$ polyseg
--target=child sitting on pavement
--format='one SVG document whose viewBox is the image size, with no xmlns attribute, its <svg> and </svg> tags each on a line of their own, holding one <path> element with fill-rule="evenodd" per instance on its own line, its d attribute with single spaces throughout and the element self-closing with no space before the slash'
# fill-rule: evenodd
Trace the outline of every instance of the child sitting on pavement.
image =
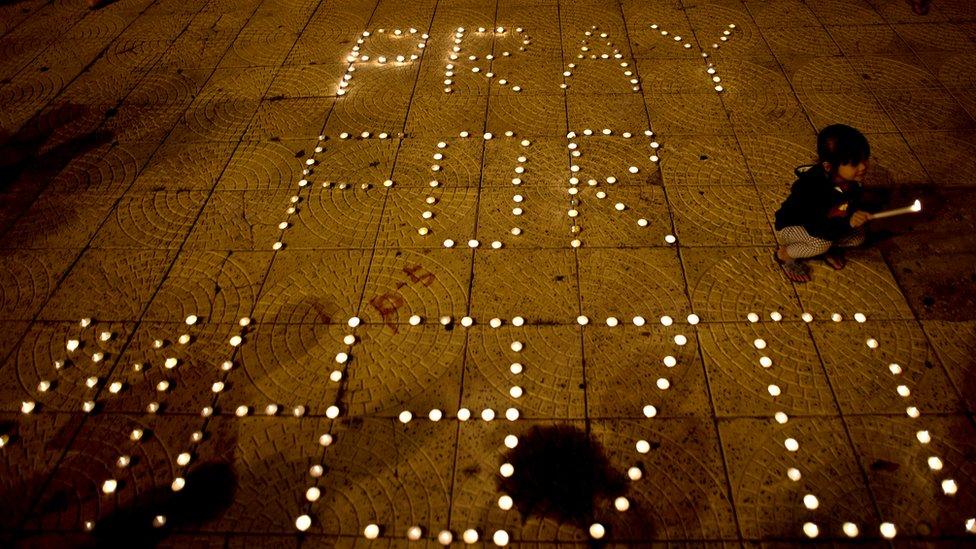
<svg viewBox="0 0 976 549">
<path fill-rule="evenodd" d="M 780 245 L 774 254 L 777 262 L 781 264 L 786 275 L 792 282 L 803 283 L 811 279 L 808 267 L 800 260 L 823 255 L 826 263 L 837 271 L 845 266 L 842 249 L 862 245 L 865 239 L 862 226 L 871 218 L 871 214 L 861 209 L 862 191 L 861 185 L 868 166 L 870 147 L 864 135 L 853 127 L 837 124 L 826 127 L 818 134 L 817 143 L 818 162 L 814 165 L 796 168 L 798 179 L 793 183 L 790 194 L 775 215 L 775 229 Z"/>
</svg>

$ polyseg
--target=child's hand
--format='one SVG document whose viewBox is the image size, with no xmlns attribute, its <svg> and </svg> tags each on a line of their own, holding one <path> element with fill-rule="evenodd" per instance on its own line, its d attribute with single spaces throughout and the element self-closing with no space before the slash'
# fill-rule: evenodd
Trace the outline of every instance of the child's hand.
<svg viewBox="0 0 976 549">
<path fill-rule="evenodd" d="M 867 212 L 858 210 L 854 212 L 851 217 L 850 222 L 850 226 L 853 228 L 857 228 L 861 226 L 868 221 L 872 219 L 872 215 Z"/>
</svg>

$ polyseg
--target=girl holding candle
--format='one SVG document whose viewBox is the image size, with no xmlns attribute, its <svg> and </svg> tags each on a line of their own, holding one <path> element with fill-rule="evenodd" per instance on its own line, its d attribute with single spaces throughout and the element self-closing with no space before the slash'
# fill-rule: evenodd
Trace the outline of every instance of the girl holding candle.
<svg viewBox="0 0 976 549">
<path fill-rule="evenodd" d="M 782 266 L 787 277 L 794 282 L 803 283 L 810 280 L 809 268 L 801 260 L 822 255 L 826 263 L 837 271 L 845 266 L 842 249 L 861 245 L 864 241 L 863 224 L 871 219 L 871 214 L 861 210 L 862 182 L 868 167 L 870 147 L 864 135 L 853 127 L 837 124 L 826 127 L 818 134 L 817 143 L 818 162 L 814 165 L 796 168 L 798 179 L 793 183 L 790 194 L 775 215 L 776 236 L 782 245 L 777 248 L 775 258 Z"/>
</svg>

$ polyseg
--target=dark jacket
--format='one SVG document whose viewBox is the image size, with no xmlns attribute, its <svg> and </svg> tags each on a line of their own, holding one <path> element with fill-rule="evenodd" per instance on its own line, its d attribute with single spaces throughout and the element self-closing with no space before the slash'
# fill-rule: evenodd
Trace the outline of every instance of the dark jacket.
<svg viewBox="0 0 976 549">
<path fill-rule="evenodd" d="M 802 167 L 796 169 L 798 179 L 793 183 L 790 194 L 775 215 L 775 229 L 780 230 L 786 227 L 799 225 L 805 228 L 810 235 L 830 241 L 838 240 L 851 232 L 850 219 L 853 212 L 861 209 L 862 187 L 857 182 L 846 181 L 838 185 L 833 184 L 829 176 L 819 164 L 801 171 Z"/>
</svg>

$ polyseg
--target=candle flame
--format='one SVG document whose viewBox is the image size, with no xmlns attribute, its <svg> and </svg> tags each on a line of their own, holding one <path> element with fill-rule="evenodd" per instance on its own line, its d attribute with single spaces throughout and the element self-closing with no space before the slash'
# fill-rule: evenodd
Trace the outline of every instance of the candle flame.
<svg viewBox="0 0 976 549">
<path fill-rule="evenodd" d="M 911 207 L 911 211 L 916 212 L 917 212 L 921 211 L 922 207 L 920 200 L 916 199 L 912 205 Z"/>
</svg>

